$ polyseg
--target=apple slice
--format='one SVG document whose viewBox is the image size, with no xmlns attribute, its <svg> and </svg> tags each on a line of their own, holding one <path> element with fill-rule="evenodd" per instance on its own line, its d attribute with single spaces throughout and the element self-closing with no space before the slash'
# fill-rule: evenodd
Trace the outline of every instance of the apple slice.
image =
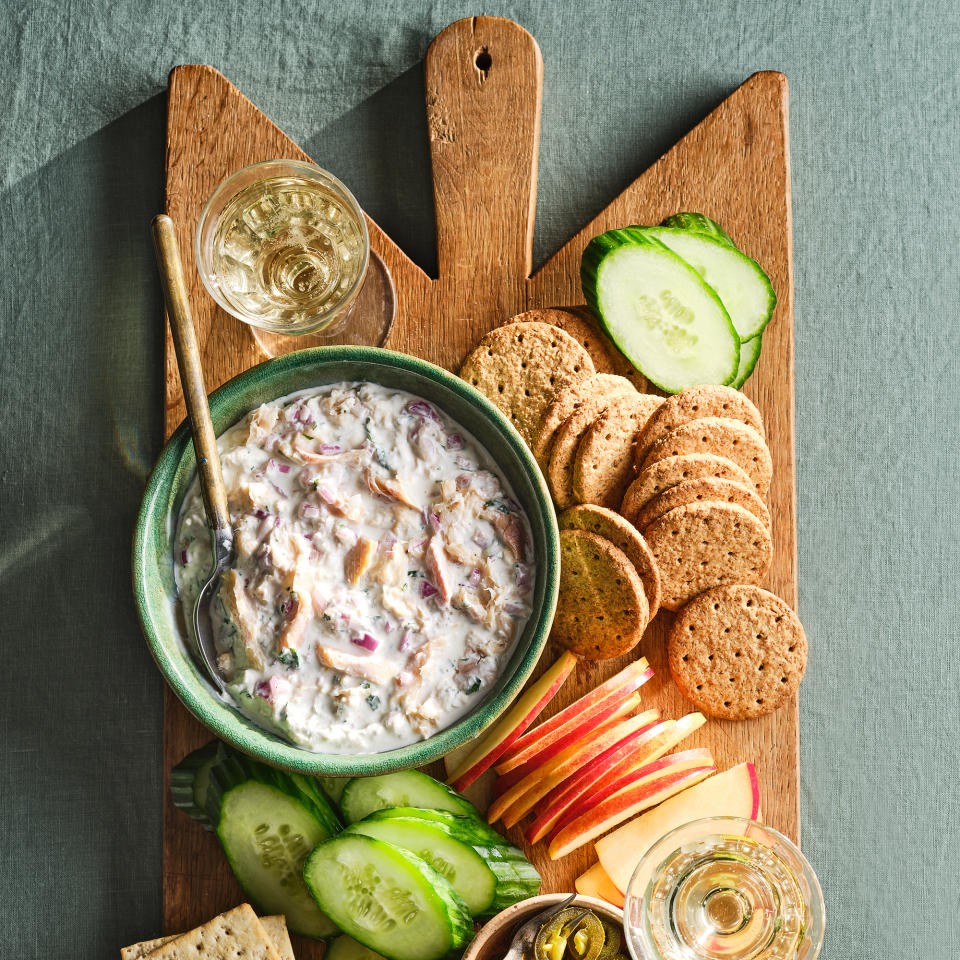
<svg viewBox="0 0 960 960">
<path fill-rule="evenodd" d="M 605 801 L 664 769 L 676 769 L 676 765 L 681 764 L 688 766 L 712 765 L 714 761 L 708 749 L 701 748 L 683 751 L 666 757 L 662 756 L 624 774 L 597 791 L 592 792 L 588 797 L 582 797 L 567 810 L 557 823 L 550 838 L 551 841 L 564 827 Z"/>
<path fill-rule="evenodd" d="M 462 791 L 486 771 L 530 726 L 557 692 L 575 667 L 578 661 L 572 653 L 565 651 L 521 696 L 510 710 L 485 733 L 453 771 L 448 770 L 448 781 L 457 791 Z"/>
<path fill-rule="evenodd" d="M 559 859 L 637 813 L 663 801 L 716 772 L 716 767 L 701 760 L 698 765 L 692 767 L 685 763 L 668 764 L 646 778 L 639 779 L 629 787 L 586 811 L 566 825 L 552 838 L 548 851 L 551 859 Z M 662 758 L 653 764 L 660 765 L 670 758 Z"/>
<path fill-rule="evenodd" d="M 634 692 L 654 675 L 644 658 L 635 662 L 546 721 L 519 738 L 504 755 L 497 767 L 497 772 L 502 775 L 529 761 L 549 759 L 547 753 L 559 740 L 563 744 L 553 754 L 562 750 L 597 724 L 599 716 L 609 708 L 608 699 L 622 700 Z"/>
<path fill-rule="evenodd" d="M 677 721 L 667 720 L 630 738 L 630 744 L 621 743 L 574 774 L 547 795 L 535 821 L 527 830 L 526 837 L 530 843 L 536 842 L 557 826 L 561 826 L 577 815 L 571 808 L 588 793 L 590 804 L 597 804 L 630 783 L 628 775 L 650 762 L 666 754 L 685 738 L 705 723 L 706 718 L 701 713 L 691 713 Z"/>
<path fill-rule="evenodd" d="M 741 817 L 756 821 L 760 815 L 760 801 L 758 781 L 753 763 L 742 763 L 678 794 L 654 809 L 647 812 L 598 841 L 596 847 L 600 862 L 615 885 L 620 889 L 625 890 L 639 862 L 654 843 L 671 830 L 691 821 L 709 817 Z"/>
<path fill-rule="evenodd" d="M 623 909 L 625 900 L 624 895 L 617 889 L 599 862 L 575 880 L 575 888 L 580 895 L 597 897 Z"/>
<path fill-rule="evenodd" d="M 544 797 L 542 803 L 537 806 L 537 817 L 524 834 L 529 842 L 534 843 L 543 838 L 570 808 L 586 794 L 590 794 L 591 801 L 601 799 L 596 797 L 595 791 L 619 779 L 629 771 L 650 762 L 665 751 L 656 752 L 656 745 L 666 739 L 677 723 L 672 720 L 666 720 L 639 731 L 619 742 L 589 763 L 577 770 Z"/>
<path fill-rule="evenodd" d="M 639 707 L 641 699 L 639 694 L 635 694 L 622 702 L 611 716 L 604 720 L 573 744 L 570 745 L 565 753 L 583 743 L 600 735 L 626 717 L 632 714 Z M 495 798 L 499 798 L 510 789 L 522 781 L 529 778 L 530 774 L 542 769 L 547 764 L 538 764 L 532 767 L 525 765 L 510 771 L 507 775 L 496 778 L 492 788 L 492 793 Z"/>
<path fill-rule="evenodd" d="M 652 710 L 620 721 L 610 721 L 602 728 L 593 732 L 547 762 L 533 770 L 528 776 L 495 799 L 488 813 L 488 819 L 491 823 L 502 817 L 505 826 L 509 828 L 518 822 L 545 795 L 580 766 L 588 762 L 627 736 L 656 722 L 659 716 L 658 710 Z"/>
</svg>

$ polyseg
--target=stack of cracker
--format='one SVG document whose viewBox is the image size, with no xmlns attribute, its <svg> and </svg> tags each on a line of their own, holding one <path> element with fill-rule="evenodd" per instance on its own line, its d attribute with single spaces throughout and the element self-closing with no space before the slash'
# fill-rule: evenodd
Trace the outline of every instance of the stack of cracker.
<svg viewBox="0 0 960 960">
<path fill-rule="evenodd" d="M 595 326 L 585 307 L 528 311 L 488 334 L 467 359 L 459 374 L 484 393 L 510 418 L 532 450 L 559 510 L 561 557 L 560 594 L 552 638 L 586 659 L 604 659 L 621 655 L 635 647 L 659 607 L 680 613 L 670 633 L 670 667 L 679 688 L 702 712 L 739 719 L 769 712 L 787 700 L 798 686 L 806 661 L 806 642 L 795 614 L 782 600 L 759 588 L 772 562 L 771 516 L 764 500 L 772 479 L 772 461 L 759 411 L 740 391 L 724 386 L 700 385 L 665 399 L 643 391 L 647 384 Z"/>
<path fill-rule="evenodd" d="M 258 918 L 249 904 L 243 904 L 186 933 L 140 942 L 121 949 L 121 960 L 246 960 L 295 960 L 284 916 Z"/>
</svg>

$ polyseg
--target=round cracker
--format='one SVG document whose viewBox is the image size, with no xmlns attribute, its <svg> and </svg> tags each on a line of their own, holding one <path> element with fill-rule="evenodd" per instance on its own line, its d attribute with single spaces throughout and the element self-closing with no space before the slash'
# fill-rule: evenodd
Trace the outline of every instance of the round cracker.
<svg viewBox="0 0 960 960">
<path fill-rule="evenodd" d="M 578 446 L 574 460 L 572 480 L 573 497 L 580 502 L 594 503 L 613 508 L 619 506 L 633 474 L 634 444 L 650 416 L 663 402 L 662 398 L 654 395 L 634 393 L 613 399 L 603 413 L 587 430 Z"/>
<path fill-rule="evenodd" d="M 568 529 L 560 532 L 561 568 L 558 605 L 550 637 L 578 655 L 591 660 L 609 659 L 626 653 L 639 642 L 649 619 L 648 605 L 640 577 L 625 554 L 606 539 L 584 530 Z"/>
<path fill-rule="evenodd" d="M 669 634 L 668 655 L 670 670 L 681 693 L 705 714 L 728 719 L 742 719 L 760 716 L 772 712 L 794 695 L 804 674 L 807 657 L 807 643 L 802 626 L 794 611 L 779 597 L 755 586 L 735 585 L 709 590 L 693 600 L 679 613 Z"/>
<path fill-rule="evenodd" d="M 735 504 L 719 503 L 694 503 L 671 510 L 653 522 L 643 534 L 655 558 L 661 576 L 662 592 L 661 605 L 670 610 L 677 610 L 695 596 L 714 587 L 736 583 L 757 584 L 764 578 L 772 560 L 772 544 L 769 530 L 749 511 Z"/>
<path fill-rule="evenodd" d="M 532 448 L 535 458 L 543 471 L 547 469 L 555 435 L 559 428 L 586 399 L 599 396 L 613 397 L 625 393 L 635 392 L 635 387 L 625 378 L 607 373 L 598 373 L 593 376 L 570 386 L 556 394 L 553 401 L 547 409 L 542 423 L 536 435 Z"/>
<path fill-rule="evenodd" d="M 572 490 L 572 483 L 574 462 L 578 447 L 584 435 L 593 423 L 616 397 L 597 395 L 583 401 L 555 432 L 553 444 L 550 453 L 546 475 L 551 493 L 557 506 L 561 509 L 571 506 L 576 502 Z"/>
<path fill-rule="evenodd" d="M 673 509 L 695 502 L 715 502 L 734 503 L 745 508 L 755 515 L 767 529 L 771 529 L 771 516 L 765 504 L 756 493 L 751 482 L 749 485 L 715 478 L 702 478 L 694 480 L 685 481 L 670 488 L 652 498 L 640 511 L 636 520 L 637 529 L 643 530 L 658 518 Z"/>
<path fill-rule="evenodd" d="M 762 437 L 765 433 L 762 418 L 756 406 L 741 392 L 731 387 L 718 385 L 702 385 L 689 388 L 667 399 L 655 417 L 651 417 L 639 442 L 637 450 L 638 466 L 643 462 L 653 445 L 680 426 L 690 421 L 710 417 L 717 417 L 738 420 L 754 428 Z"/>
<path fill-rule="evenodd" d="M 661 588 L 659 572 L 653 555 L 641 534 L 634 526 L 614 511 L 598 505 L 580 504 L 562 512 L 557 518 L 560 530 L 569 529 L 587 530 L 611 542 L 626 555 L 639 575 L 643 585 L 649 608 L 649 620 L 653 619 L 659 609 L 661 597 Z"/>
<path fill-rule="evenodd" d="M 575 308 L 544 308 L 529 310 L 510 318 L 505 324 L 521 322 L 537 322 L 549 324 L 563 330 L 579 342 L 590 355 L 597 373 L 615 374 L 615 365 L 611 354 L 609 341 L 604 337 L 592 322 Z"/>
<path fill-rule="evenodd" d="M 520 322 L 498 328 L 487 334 L 465 361 L 458 375 L 485 394 L 512 422 L 529 445 L 555 392 L 595 374 L 593 362 L 585 349 L 570 335 L 549 324 L 530 322 Z"/>
<path fill-rule="evenodd" d="M 630 380 L 639 392 L 645 393 L 650 391 L 650 384 L 642 374 L 620 350 L 612 340 L 606 335 L 594 314 L 586 304 L 559 308 L 577 314 L 594 327 L 596 333 L 605 345 L 612 364 L 613 372 Z"/>
<path fill-rule="evenodd" d="M 643 462 L 643 469 L 670 456 L 678 456 L 691 453 L 711 453 L 731 459 L 748 474 L 760 495 L 765 496 L 769 488 L 773 470 L 771 455 L 763 436 L 752 427 L 739 420 L 713 417 L 708 417 L 683 423 L 661 440 L 654 444 Z"/>
<path fill-rule="evenodd" d="M 620 513 L 636 525 L 636 519 L 641 509 L 655 496 L 684 481 L 712 477 L 741 483 L 750 488 L 756 489 L 753 482 L 744 470 L 728 458 L 706 453 L 668 457 L 653 464 L 642 472 L 630 485 L 625 493 Z"/>
</svg>

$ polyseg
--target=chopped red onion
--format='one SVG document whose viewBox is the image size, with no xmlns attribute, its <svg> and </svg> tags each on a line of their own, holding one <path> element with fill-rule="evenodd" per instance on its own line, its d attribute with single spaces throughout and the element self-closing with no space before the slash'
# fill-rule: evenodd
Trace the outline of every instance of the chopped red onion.
<svg viewBox="0 0 960 960">
<path fill-rule="evenodd" d="M 455 483 L 457 491 L 462 492 L 470 487 L 470 478 L 462 474 L 457 476 Z"/>
<path fill-rule="evenodd" d="M 306 517 L 315 517 L 319 516 L 321 512 L 319 507 L 316 505 L 305 500 L 301 505 L 301 513 Z"/>
<path fill-rule="evenodd" d="M 491 537 L 482 529 L 478 528 L 474 533 L 472 540 L 476 545 L 482 549 L 488 548 L 493 542 Z"/>
<path fill-rule="evenodd" d="M 439 532 L 441 525 L 441 519 L 439 514 L 435 511 L 431 511 L 428 518 L 431 529 L 435 532 Z"/>
<path fill-rule="evenodd" d="M 416 400 L 407 405 L 406 412 L 438 422 L 441 422 L 440 418 L 431 405 L 424 401 L 420 400 Z"/>
<path fill-rule="evenodd" d="M 285 499 L 288 495 L 287 492 L 274 482 L 268 480 L 269 484 L 277 494 L 280 497 Z"/>
<path fill-rule="evenodd" d="M 262 680 L 255 683 L 254 690 L 255 695 L 265 700 L 269 701 L 270 697 L 270 686 L 268 680 Z"/>
<path fill-rule="evenodd" d="M 340 453 L 342 448 L 337 444 L 322 443 L 320 446 L 320 452 L 323 454 L 328 455 Z"/>
<path fill-rule="evenodd" d="M 458 434 L 451 434 L 447 436 L 446 445 L 446 449 L 453 451 L 462 450 L 464 447 L 464 440 L 462 436 Z"/>
<path fill-rule="evenodd" d="M 522 605 L 511 603 L 504 604 L 504 609 L 506 613 L 512 616 L 524 616 L 527 612 L 527 608 Z"/>
<path fill-rule="evenodd" d="M 254 479 L 260 480 L 264 479 L 265 475 L 265 469 L 259 468 L 251 472 Z"/>
<path fill-rule="evenodd" d="M 334 494 L 326 486 L 317 486 L 316 490 L 318 494 L 325 503 L 332 504 L 336 501 Z"/>
<path fill-rule="evenodd" d="M 523 592 L 528 592 L 530 585 L 530 569 L 527 565 L 518 563 L 515 567 L 515 581 L 517 586 Z"/>
<path fill-rule="evenodd" d="M 413 633 L 409 629 L 404 631 L 397 649 L 401 652 L 406 652 L 410 649 Z"/>
<path fill-rule="evenodd" d="M 421 582 L 420 595 L 422 599 L 427 599 L 437 594 L 438 592 L 437 588 L 433 586 L 430 582 L 424 579 Z"/>
<path fill-rule="evenodd" d="M 393 533 L 388 530 L 380 541 L 380 542 L 384 555 L 389 558 L 393 556 L 395 545 L 397 541 Z"/>
<path fill-rule="evenodd" d="M 468 581 L 471 587 L 475 587 L 479 585 L 481 578 L 482 574 L 480 568 L 474 568 L 469 577 Z"/>
<path fill-rule="evenodd" d="M 378 648 L 379 642 L 369 634 L 365 633 L 360 637 L 355 637 L 351 638 L 351 642 L 372 652 Z"/>
<path fill-rule="evenodd" d="M 313 533 L 304 533 L 304 538 L 309 541 L 312 541 L 313 535 Z"/>
<path fill-rule="evenodd" d="M 188 565 L 188 553 L 186 548 L 181 549 L 181 565 L 185 567 Z"/>
<path fill-rule="evenodd" d="M 462 470 L 474 471 L 477 465 L 467 458 L 462 456 L 458 456 L 454 458 L 454 462 L 457 467 Z"/>
<path fill-rule="evenodd" d="M 268 513 L 262 509 L 256 509 L 254 512 L 254 516 L 258 519 L 262 520 L 267 518 Z"/>
</svg>

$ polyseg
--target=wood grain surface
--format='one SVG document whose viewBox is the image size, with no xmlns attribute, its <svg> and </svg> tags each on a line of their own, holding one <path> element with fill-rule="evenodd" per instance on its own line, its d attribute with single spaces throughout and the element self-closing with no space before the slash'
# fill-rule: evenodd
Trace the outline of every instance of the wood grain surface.
<svg viewBox="0 0 960 960">
<path fill-rule="evenodd" d="M 455 370 L 479 337 L 513 314 L 532 307 L 582 303 L 578 275 L 581 252 L 592 235 L 633 222 L 654 223 L 679 210 L 698 210 L 719 220 L 745 252 L 765 266 L 780 299 L 764 338 L 762 356 L 745 390 L 762 411 L 776 471 L 769 498 L 776 555 L 766 585 L 796 608 L 796 514 L 793 403 L 793 298 L 786 79 L 774 71 L 755 74 L 552 257 L 536 275 L 530 277 L 543 63 L 535 39 L 510 20 L 479 16 L 452 24 L 435 39 L 426 56 L 426 103 L 436 215 L 439 277 L 431 280 L 370 220 L 371 245 L 392 272 L 397 292 L 397 315 L 387 345 Z M 248 327 L 221 311 L 204 291 L 195 271 L 192 239 L 204 201 L 224 178 L 248 163 L 276 158 L 310 158 L 219 73 L 208 66 L 181 66 L 170 75 L 166 172 L 166 210 L 178 225 L 208 390 L 265 358 Z M 757 763 L 765 821 L 795 838 L 799 836 L 797 710 L 795 700 L 773 715 L 747 722 L 709 722 L 689 743 L 710 747 L 721 769 L 747 759 Z M 163 858 L 165 931 L 174 932 L 194 926 L 244 898 L 215 839 L 175 809 L 165 791 Z M 690 709 L 669 679 L 664 642 L 670 614 L 659 614 L 641 645 L 658 676 L 643 689 L 645 705 L 657 706 L 665 717 L 678 717 Z M 165 787 L 170 767 L 211 736 L 167 690 L 164 744 Z M 554 864 L 540 845 L 529 853 L 544 878 L 544 892 L 567 890 L 593 860 L 592 844 Z M 580 665 L 549 710 L 554 712 L 629 662 L 630 655 L 619 660 Z M 167 331 L 165 427 L 169 436 L 184 416 L 174 351 Z M 319 960 L 323 946 L 299 939 L 296 954 L 303 960 Z M 548 648 L 539 670 L 555 658 Z"/>
</svg>

